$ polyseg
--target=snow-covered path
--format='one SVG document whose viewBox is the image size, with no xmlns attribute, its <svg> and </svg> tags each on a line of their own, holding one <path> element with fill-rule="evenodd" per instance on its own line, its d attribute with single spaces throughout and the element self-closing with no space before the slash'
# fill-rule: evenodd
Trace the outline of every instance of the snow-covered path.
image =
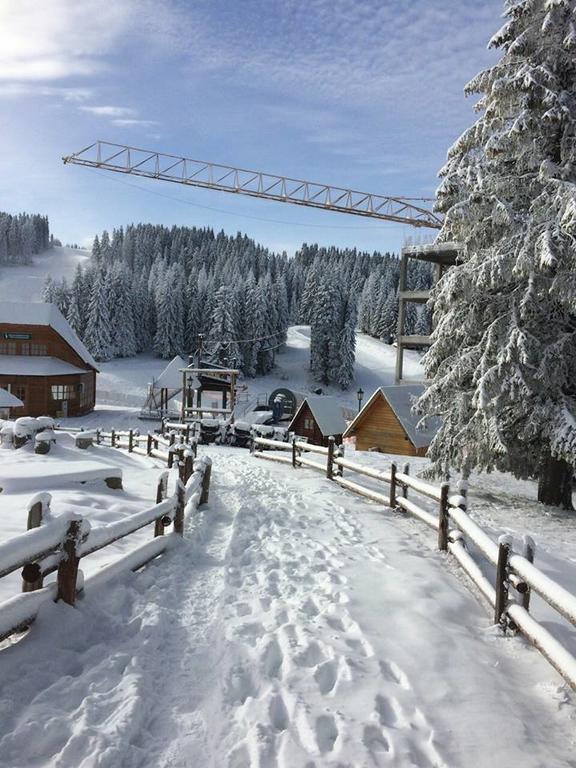
<svg viewBox="0 0 576 768">
<path fill-rule="evenodd" d="M 383 766 L 429 768 L 506 765 L 516 768 L 552 768 L 576 765 L 573 750 L 574 710 L 564 687 L 547 664 L 518 638 L 503 638 L 490 629 L 488 617 L 465 585 L 450 570 L 446 559 L 433 550 L 432 536 L 416 524 L 342 491 L 313 472 L 266 464 L 237 449 L 211 449 L 214 461 L 211 503 L 204 509 L 205 523 L 162 561 L 106 591 L 87 595 L 76 610 L 50 605 L 26 640 L 0 654 L 3 736 L 0 740 L 0 765 L 12 768 L 30 766 L 144 768 L 307 768 L 329 766 Z"/>
</svg>

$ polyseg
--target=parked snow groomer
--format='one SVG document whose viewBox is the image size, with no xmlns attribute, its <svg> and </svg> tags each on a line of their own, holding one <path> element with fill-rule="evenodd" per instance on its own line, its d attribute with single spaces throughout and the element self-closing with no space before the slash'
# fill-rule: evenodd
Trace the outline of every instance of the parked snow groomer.
<svg viewBox="0 0 576 768">
<path fill-rule="evenodd" d="M 263 437 L 270 440 L 283 441 L 288 441 L 288 432 L 285 428 L 272 425 L 257 424 L 252 426 L 252 434 L 256 437 Z"/>
<path fill-rule="evenodd" d="M 213 443 L 219 445 L 222 441 L 222 428 L 220 422 L 215 419 L 209 419 L 200 419 L 200 443 L 205 445 Z"/>
<path fill-rule="evenodd" d="M 232 446 L 243 447 L 249 447 L 252 439 L 252 431 L 249 423 L 240 421 L 228 426 L 226 437 L 226 443 Z"/>
</svg>

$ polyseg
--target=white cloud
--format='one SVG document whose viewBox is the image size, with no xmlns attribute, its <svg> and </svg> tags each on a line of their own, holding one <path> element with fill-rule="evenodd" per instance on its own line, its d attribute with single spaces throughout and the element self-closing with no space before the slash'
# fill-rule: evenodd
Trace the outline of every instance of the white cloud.
<svg viewBox="0 0 576 768">
<path fill-rule="evenodd" d="M 116 106 L 81 106 L 78 108 L 82 111 L 88 112 L 98 116 L 101 116 L 117 118 L 130 118 L 136 114 L 134 110 L 129 108 Z"/>
<path fill-rule="evenodd" d="M 156 121 L 140 119 L 115 119 L 111 121 L 115 125 L 120 127 L 141 126 L 150 126 L 159 125 Z"/>
<path fill-rule="evenodd" d="M 80 2 L 73 0 L 17 0 L 0 0 L 0 80 L 32 82 L 46 82 L 59 80 L 72 76 L 86 76 L 99 71 L 103 65 L 102 56 L 108 52 L 118 37 L 128 26 L 131 1 L 121 0 L 105 4 L 96 0 L 84 0 Z"/>
</svg>

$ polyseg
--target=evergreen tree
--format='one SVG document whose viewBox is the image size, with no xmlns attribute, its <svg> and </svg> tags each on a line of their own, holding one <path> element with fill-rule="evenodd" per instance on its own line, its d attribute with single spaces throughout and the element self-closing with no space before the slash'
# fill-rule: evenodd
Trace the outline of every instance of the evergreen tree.
<svg viewBox="0 0 576 768">
<path fill-rule="evenodd" d="M 97 361 L 106 361 L 111 359 L 112 353 L 111 343 L 110 310 L 108 303 L 108 292 L 106 288 L 106 276 L 103 270 L 99 270 L 93 285 L 88 312 L 87 328 L 84 342 Z"/>
<path fill-rule="evenodd" d="M 349 389 L 353 382 L 354 378 L 356 335 L 357 307 L 356 299 L 352 296 L 348 296 L 344 301 L 342 316 L 342 329 L 339 335 L 339 362 L 338 369 L 336 373 L 336 381 L 344 391 Z"/>
<path fill-rule="evenodd" d="M 576 462 L 576 247 L 576 0 L 507 0 L 505 24 L 490 43 L 503 51 L 500 62 L 471 80 L 466 92 L 482 94 L 478 107 L 483 116 L 450 149 L 437 196 L 437 209 L 446 214 L 439 241 L 456 241 L 462 245 L 461 264 L 447 271 L 434 291 L 435 330 L 433 344 L 425 358 L 426 374 L 433 382 L 418 405 L 422 413 L 442 415 L 443 423 L 428 452 L 439 470 L 510 470 L 519 477 L 539 477 L 538 500 L 572 508 L 572 470 Z"/>
</svg>

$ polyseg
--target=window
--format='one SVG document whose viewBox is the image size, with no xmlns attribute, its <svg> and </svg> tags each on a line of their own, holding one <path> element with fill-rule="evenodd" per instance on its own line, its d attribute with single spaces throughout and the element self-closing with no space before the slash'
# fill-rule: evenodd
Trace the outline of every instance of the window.
<svg viewBox="0 0 576 768">
<path fill-rule="evenodd" d="M 0 345 L 0 355 L 17 355 L 17 346 L 15 342 L 2 342 Z"/>
<path fill-rule="evenodd" d="M 22 355 L 30 355 L 30 344 L 28 343 L 23 343 L 22 342 L 20 351 Z"/>
<path fill-rule="evenodd" d="M 30 343 L 32 344 L 21 344 L 21 354 L 25 355 L 40 356 L 48 356 L 48 348 L 46 344 Z"/>
<path fill-rule="evenodd" d="M 71 385 L 64 385 L 60 384 L 58 385 L 53 385 L 51 388 L 51 395 L 53 400 L 57 401 L 61 401 L 74 399 L 74 387 Z"/>
<path fill-rule="evenodd" d="M 78 385 L 78 389 L 80 401 L 80 406 L 84 407 L 92 405 L 94 398 L 94 390 L 92 377 L 86 377 L 83 382 Z"/>
<path fill-rule="evenodd" d="M 21 385 L 11 384 L 13 385 L 8 385 L 8 389 L 12 394 L 23 402 L 27 401 L 26 400 L 26 385 Z"/>
<path fill-rule="evenodd" d="M 314 423 L 313 419 L 306 418 L 308 419 L 304 419 L 304 429 L 309 430 L 313 430 L 314 428 Z"/>
</svg>

